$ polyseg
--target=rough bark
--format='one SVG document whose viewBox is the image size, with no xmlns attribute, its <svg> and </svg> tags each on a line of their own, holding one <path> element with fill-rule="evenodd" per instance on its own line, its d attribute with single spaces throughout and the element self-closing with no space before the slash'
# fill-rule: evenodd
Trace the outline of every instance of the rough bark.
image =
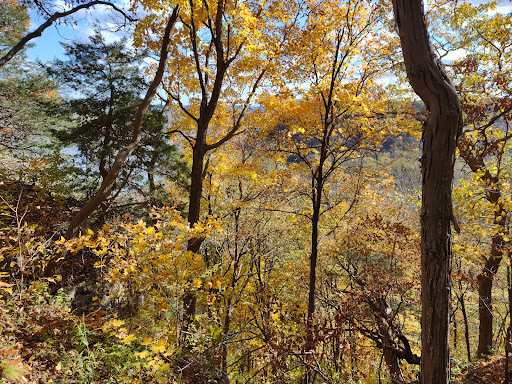
<svg viewBox="0 0 512 384">
<path fill-rule="evenodd" d="M 64 12 L 57 12 L 53 14 L 42 24 L 35 30 L 26 35 L 0 59 L 0 68 L 9 61 L 20 51 L 25 47 L 28 42 L 42 35 L 43 31 L 53 24 L 57 20 L 64 18 L 77 12 L 83 9 L 87 9 L 99 5 L 103 5 L 108 6 L 120 13 L 127 19 L 131 21 L 135 21 L 135 19 L 129 16 L 114 4 L 108 1 L 97 0 L 82 4 Z"/>
<path fill-rule="evenodd" d="M 366 302 L 372 310 L 374 317 L 377 330 L 373 331 L 365 327 L 359 327 L 361 333 L 375 342 L 378 348 L 382 349 L 382 355 L 390 374 L 391 380 L 393 384 L 404 384 L 406 381 L 401 368 L 400 360 L 406 360 L 409 364 L 420 365 L 420 357 L 413 353 L 408 339 L 402 334 L 394 323 L 394 318 L 396 314 L 383 297 L 375 299 L 370 297 Z"/>
<path fill-rule="evenodd" d="M 308 305 L 307 324 L 307 337 L 305 349 L 306 357 L 307 359 L 313 348 L 313 327 L 315 308 L 316 280 L 316 273 L 318 256 L 319 238 L 319 225 L 321 204 L 323 185 L 323 172 L 322 165 L 325 160 L 324 157 L 325 149 L 323 146 L 320 164 L 316 178 L 314 178 L 313 187 L 313 214 L 311 220 L 312 227 L 311 236 L 311 247 L 310 260 L 309 283 Z M 307 369 L 304 379 L 304 384 L 312 383 L 312 372 Z"/>
<path fill-rule="evenodd" d="M 477 278 L 478 282 L 479 306 L 479 339 L 477 353 L 477 358 L 492 354 L 493 324 L 492 301 L 492 290 L 493 280 L 501 262 L 502 256 L 501 245 L 502 241 L 502 236 L 492 236 L 491 256 L 486 261 L 483 269 Z"/>
<path fill-rule="evenodd" d="M 204 127 L 198 126 L 198 133 L 195 144 L 193 148 L 193 154 L 191 176 L 191 186 L 189 198 L 189 206 L 188 221 L 191 227 L 199 222 L 203 184 L 204 164 L 204 160 L 206 153 L 205 146 L 207 126 L 208 122 Z M 191 238 L 188 244 L 188 250 L 198 254 L 203 240 L 202 238 Z"/>
<path fill-rule="evenodd" d="M 477 357 L 482 357 L 491 353 L 492 345 L 493 321 L 492 304 L 492 287 L 494 277 L 498 270 L 503 256 L 502 245 L 503 241 L 502 236 L 496 235 L 491 238 L 491 250 L 489 258 L 487 258 L 482 270 L 478 276 L 479 310 L 479 339 L 477 351 Z M 506 224 L 502 212 L 506 210 L 504 206 L 500 203 L 501 195 L 497 176 L 493 176 L 487 168 L 483 156 L 480 155 L 473 149 L 477 146 L 469 140 L 463 135 L 459 141 L 458 146 L 460 155 L 474 173 L 481 174 L 480 178 L 484 183 L 488 190 L 485 196 L 487 201 L 497 206 L 495 213 L 494 224 L 503 226 Z"/>
<path fill-rule="evenodd" d="M 114 160 L 114 162 L 108 173 L 103 180 L 99 189 L 95 194 L 80 210 L 73 218 L 64 236 L 67 240 L 75 236 L 80 226 L 110 195 L 118 176 L 121 171 L 126 160 L 138 146 L 142 136 L 142 124 L 144 115 L 152 100 L 163 77 L 165 69 L 168 53 L 168 47 L 170 43 L 170 34 L 175 25 L 179 15 L 179 6 L 176 6 L 167 24 L 162 44 L 158 69 L 152 82 L 149 87 L 144 99 L 141 103 L 135 117 L 131 142 L 119 151 Z"/>
<path fill-rule="evenodd" d="M 421 0 L 393 0 L 396 24 L 398 28 L 407 74 L 410 84 L 426 105 L 428 112 L 428 117 L 423 127 L 422 184 L 421 232 L 422 341 L 421 384 L 448 384 L 450 376 L 449 351 L 449 319 L 450 285 L 449 260 L 450 254 L 450 223 L 453 218 L 451 199 L 451 191 L 457 139 L 462 129 L 462 112 L 454 86 L 448 78 L 442 64 L 431 47 L 423 13 L 423 4 Z"/>
</svg>

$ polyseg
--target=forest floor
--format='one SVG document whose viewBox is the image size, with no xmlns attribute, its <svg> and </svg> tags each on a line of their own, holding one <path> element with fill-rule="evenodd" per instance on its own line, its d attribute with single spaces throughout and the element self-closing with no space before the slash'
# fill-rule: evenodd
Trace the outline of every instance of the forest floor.
<svg viewBox="0 0 512 384">
<path fill-rule="evenodd" d="M 501 384 L 505 382 L 505 356 L 494 356 L 486 360 L 477 361 L 462 370 L 461 374 L 456 376 L 453 382 L 463 384 Z M 509 364 L 512 365 L 512 359 L 509 358 Z M 511 379 L 509 374 L 509 379 Z"/>
</svg>

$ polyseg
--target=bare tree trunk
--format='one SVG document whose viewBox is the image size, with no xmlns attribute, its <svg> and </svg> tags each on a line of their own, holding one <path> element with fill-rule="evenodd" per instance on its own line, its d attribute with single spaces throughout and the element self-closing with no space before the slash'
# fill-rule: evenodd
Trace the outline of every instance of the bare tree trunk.
<svg viewBox="0 0 512 384">
<path fill-rule="evenodd" d="M 80 226 L 110 195 L 120 172 L 126 160 L 138 146 L 142 136 L 142 125 L 144 115 L 152 100 L 163 77 L 165 69 L 168 53 L 168 47 L 170 43 L 170 35 L 179 15 L 179 6 L 176 5 L 166 27 L 163 39 L 158 69 L 144 99 L 140 105 L 135 117 L 131 142 L 119 151 L 115 158 L 114 162 L 107 175 L 105 176 L 99 189 L 96 193 L 81 209 L 73 218 L 64 236 L 67 240 L 75 236 Z"/>
<path fill-rule="evenodd" d="M 382 351 L 385 362 L 388 368 L 392 384 L 405 384 L 406 381 L 403 375 L 399 361 L 394 350 L 395 331 L 390 321 L 389 316 L 392 312 L 392 310 L 383 299 L 378 299 L 375 305 L 375 317 L 378 329 L 382 339 Z"/>
<path fill-rule="evenodd" d="M 203 124 L 198 123 L 196 142 L 193 147 L 193 154 L 191 176 L 191 186 L 189 198 L 189 204 L 188 221 L 191 227 L 199 222 L 200 218 L 204 171 L 204 160 L 206 153 L 206 134 L 208 126 L 208 122 Z M 186 340 L 188 333 L 189 327 L 196 315 L 196 295 L 194 291 L 190 289 L 186 289 L 183 298 L 183 303 L 185 311 L 183 321 L 183 327 L 182 331 Z M 204 237 L 193 237 L 188 241 L 187 250 L 195 253 L 199 253 L 201 245 L 204 241 Z"/>
<path fill-rule="evenodd" d="M 501 236 L 492 236 L 491 255 L 487 260 L 482 271 L 477 277 L 478 283 L 479 305 L 479 339 L 477 353 L 477 358 L 492 354 L 493 324 L 492 301 L 492 288 L 494 277 L 499 267 L 502 257 L 501 243 L 503 241 Z"/>
<path fill-rule="evenodd" d="M 471 351 L 469 333 L 469 328 L 467 314 L 465 304 L 464 294 L 461 294 L 460 298 L 459 299 L 461 306 L 461 311 L 463 316 L 464 324 L 465 339 L 466 345 L 468 362 L 471 362 Z"/>
<path fill-rule="evenodd" d="M 309 276 L 308 312 L 307 314 L 306 334 L 305 359 L 309 361 L 310 355 L 314 347 L 313 342 L 314 334 L 313 336 L 314 327 L 313 327 L 315 308 L 316 278 L 316 274 L 318 254 L 318 236 L 322 191 L 323 188 L 322 181 L 317 179 L 316 181 L 317 185 L 314 186 L 313 199 L 313 213 L 311 221 L 312 224 L 311 239 L 310 267 Z M 307 369 L 304 379 L 304 384 L 308 384 L 312 383 L 312 370 Z M 322 178 L 322 174 L 320 172 L 320 179 Z"/>
<path fill-rule="evenodd" d="M 449 319 L 450 285 L 449 260 L 450 254 L 450 223 L 453 219 L 451 193 L 457 139 L 462 130 L 462 112 L 454 86 L 448 78 L 442 64 L 431 47 L 423 13 L 423 4 L 421 0 L 393 0 L 395 19 L 399 32 L 404 60 L 410 84 L 426 105 L 429 115 L 423 127 L 422 186 L 421 233 L 421 282 L 422 322 L 421 384 L 448 384 L 450 377 L 449 352 Z"/>
<path fill-rule="evenodd" d="M 200 217 L 204 172 L 204 160 L 206 153 L 206 134 L 208 123 L 198 124 L 198 131 L 196 141 L 193 147 L 193 154 L 191 176 L 191 186 L 189 198 L 189 204 L 188 221 L 191 227 L 199 222 Z M 188 243 L 188 250 L 198 254 L 203 240 L 202 238 L 191 238 Z"/>
</svg>

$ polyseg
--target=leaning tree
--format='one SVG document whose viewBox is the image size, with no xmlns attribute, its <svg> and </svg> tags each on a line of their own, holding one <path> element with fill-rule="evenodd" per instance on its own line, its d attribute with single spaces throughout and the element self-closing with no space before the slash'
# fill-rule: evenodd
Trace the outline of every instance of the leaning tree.
<svg viewBox="0 0 512 384">
<path fill-rule="evenodd" d="M 422 179 L 421 234 L 421 282 L 422 326 L 421 384 L 445 384 L 449 382 L 450 373 L 449 356 L 449 326 L 450 274 L 449 270 L 451 221 L 458 230 L 452 211 L 451 190 L 454 168 L 457 139 L 461 132 L 463 123 L 461 107 L 455 88 L 448 77 L 441 62 L 430 43 L 424 16 L 422 0 L 393 0 L 395 19 L 400 37 L 403 57 L 408 79 L 414 90 L 426 105 L 428 116 L 423 126 L 423 151 L 421 159 Z"/>
</svg>

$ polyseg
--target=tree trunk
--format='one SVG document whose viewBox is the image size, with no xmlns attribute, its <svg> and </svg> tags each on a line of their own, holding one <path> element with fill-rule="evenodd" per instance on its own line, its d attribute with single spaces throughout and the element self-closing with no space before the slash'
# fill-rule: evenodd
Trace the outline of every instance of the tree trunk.
<svg viewBox="0 0 512 384">
<path fill-rule="evenodd" d="M 456 351 L 457 348 L 458 338 L 457 330 L 458 332 L 458 327 L 456 315 L 456 310 L 452 312 L 453 320 L 453 347 Z"/>
<path fill-rule="evenodd" d="M 148 181 L 149 187 L 149 201 L 151 205 L 155 205 L 156 203 L 156 186 L 155 184 L 153 171 L 148 171 L 147 174 Z"/>
<path fill-rule="evenodd" d="M 205 145 L 205 138 L 207 126 L 203 128 L 198 125 L 198 133 L 196 142 L 193 148 L 193 158 L 191 174 L 191 186 L 189 198 L 189 206 L 188 221 L 191 227 L 199 222 L 200 216 L 203 181 L 204 158 L 206 153 L 204 149 Z M 203 240 L 202 238 L 193 238 L 189 240 L 187 250 L 198 253 Z"/>
<path fill-rule="evenodd" d="M 465 339 L 466 345 L 467 354 L 468 362 L 471 362 L 471 351 L 469 333 L 469 328 L 467 314 L 465 304 L 464 294 L 462 294 L 459 299 L 460 301 L 461 307 L 461 311 L 463 316 L 464 324 Z"/>
<path fill-rule="evenodd" d="M 99 189 L 96 193 L 80 210 L 73 218 L 64 236 L 67 240 L 75 236 L 80 226 L 110 195 L 114 186 L 118 176 L 122 169 L 126 160 L 137 147 L 142 137 L 142 124 L 144 115 L 152 100 L 162 80 L 165 69 L 168 53 L 168 47 L 170 43 L 170 34 L 175 25 L 179 15 L 179 6 L 176 5 L 166 27 L 163 39 L 158 69 L 152 82 L 149 87 L 144 99 L 140 105 L 135 117 L 133 129 L 132 140 L 129 144 L 120 150 L 116 156 L 113 164 L 108 173 L 103 180 Z"/>
<path fill-rule="evenodd" d="M 477 357 L 491 354 L 492 344 L 492 323 L 493 318 L 492 309 L 492 287 L 494 277 L 499 267 L 503 254 L 503 240 L 502 236 L 496 235 L 491 238 L 491 250 L 490 257 L 487 259 L 481 272 L 478 276 L 479 310 L 479 340 L 477 352 Z M 478 146 L 463 135 L 462 140 L 459 141 L 458 148 L 461 156 L 474 173 L 481 174 L 480 178 L 485 184 L 487 188 L 486 195 L 486 200 L 496 206 L 495 211 L 494 225 L 506 226 L 506 216 L 501 213 L 507 211 L 500 201 L 501 197 L 501 192 L 499 188 L 498 177 L 491 174 L 484 162 L 484 157 L 475 152 L 474 148 Z"/>
<path fill-rule="evenodd" d="M 450 377 L 449 350 L 449 319 L 450 285 L 449 263 L 450 251 L 450 223 L 453 217 L 451 199 L 451 187 L 455 158 L 456 142 L 462 128 L 462 112 L 454 86 L 448 78 L 442 64 L 436 56 L 430 43 L 423 13 L 423 5 L 421 0 L 393 0 L 395 19 L 399 32 L 404 60 L 410 84 L 426 105 L 429 115 L 423 127 L 422 186 L 421 231 L 421 282 L 422 322 L 421 384 L 448 384 Z"/>
<path fill-rule="evenodd" d="M 318 256 L 319 240 L 319 226 L 324 180 L 324 166 L 328 142 L 327 134 L 329 126 L 327 122 L 323 128 L 323 136 L 319 164 L 312 179 L 312 192 L 313 213 L 311 219 L 311 247 L 310 260 L 309 283 L 308 306 L 308 310 L 306 328 L 306 344 L 305 348 L 306 360 L 310 359 L 310 354 L 314 347 L 313 340 L 315 304 L 316 284 L 316 273 Z M 313 382 L 312 371 L 307 369 L 304 379 L 304 384 L 309 384 Z"/>
<path fill-rule="evenodd" d="M 492 354 L 493 324 L 492 301 L 492 286 L 494 277 L 499 267 L 502 257 L 502 252 L 501 248 L 502 236 L 492 236 L 491 256 L 487 259 L 482 272 L 477 276 L 478 283 L 479 305 L 479 337 L 477 353 L 477 358 Z"/>
<path fill-rule="evenodd" d="M 308 308 L 306 328 L 306 336 L 305 357 L 306 361 L 310 359 L 310 354 L 313 349 L 313 341 L 315 302 L 316 280 L 316 271 L 318 255 L 318 229 L 320 213 L 320 205 L 322 188 L 320 183 L 320 187 L 315 190 L 313 201 L 314 206 L 313 209 L 312 222 L 310 262 L 309 281 Z M 308 384 L 312 383 L 312 372 L 308 367 L 304 379 L 304 384 Z"/>
<path fill-rule="evenodd" d="M 206 133 L 208 124 L 198 124 L 196 143 L 193 147 L 193 157 L 191 175 L 191 186 L 189 198 L 189 206 L 188 221 L 192 229 L 194 224 L 199 223 L 201 206 L 203 179 L 204 158 L 206 153 L 205 148 Z M 183 299 L 184 311 L 183 327 L 182 331 L 186 340 L 189 327 L 193 320 L 196 314 L 196 294 L 191 289 L 187 289 L 184 294 Z M 187 250 L 198 254 L 204 238 L 200 237 L 193 237 L 188 240 Z"/>
<path fill-rule="evenodd" d="M 381 298 L 369 303 L 370 307 L 373 309 L 378 331 L 381 338 L 382 350 L 384 360 L 388 368 L 392 384 L 404 384 L 406 382 L 401 369 L 400 363 L 395 353 L 394 348 L 396 333 L 390 318 L 392 312 L 391 308 L 384 299 Z"/>
</svg>

